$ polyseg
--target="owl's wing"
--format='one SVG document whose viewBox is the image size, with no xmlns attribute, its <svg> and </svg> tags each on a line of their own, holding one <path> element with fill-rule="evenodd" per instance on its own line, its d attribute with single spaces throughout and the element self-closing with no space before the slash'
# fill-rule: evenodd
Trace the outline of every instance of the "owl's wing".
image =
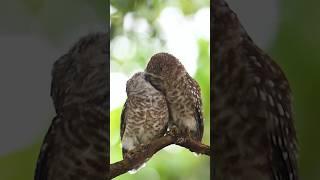
<svg viewBox="0 0 320 180">
<path fill-rule="evenodd" d="M 297 152 L 297 143 L 296 134 L 293 121 L 292 112 L 291 92 L 288 81 L 278 65 L 267 55 L 258 48 L 251 44 L 253 43 L 248 41 L 247 47 L 252 54 L 262 54 L 260 55 L 255 55 L 256 58 L 250 58 L 252 59 L 250 68 L 253 72 L 255 92 L 258 101 L 263 105 L 259 106 L 255 105 L 255 110 L 261 110 L 261 112 L 266 112 L 267 128 L 268 143 L 271 148 L 269 164 L 271 170 L 272 168 L 273 179 L 294 180 L 298 180 L 297 169 L 297 162 L 296 158 Z"/>
<path fill-rule="evenodd" d="M 126 127 L 126 121 L 125 117 L 126 119 L 126 115 L 127 107 L 128 99 L 127 99 L 123 107 L 123 108 L 120 119 L 121 119 L 120 126 L 120 133 L 121 141 Z M 127 152 L 123 147 L 122 149 L 122 153 L 124 158 L 124 154 L 128 153 Z"/>
<path fill-rule="evenodd" d="M 188 80 L 187 80 L 189 92 L 190 97 L 193 97 L 194 107 L 194 113 L 195 119 L 197 123 L 197 137 L 200 142 L 203 136 L 204 126 L 204 122 L 202 108 L 201 92 L 199 84 L 188 74 L 186 74 Z"/>
<path fill-rule="evenodd" d="M 277 94 L 276 96 L 274 95 L 268 96 L 270 112 L 269 117 L 271 121 L 271 127 L 269 133 L 269 140 L 272 146 L 272 164 L 274 179 L 294 180 L 298 180 L 297 169 L 297 163 L 296 159 L 297 151 L 297 143 L 296 134 L 293 122 L 291 102 L 291 94 L 289 86 L 287 81 L 282 82 L 280 81 L 279 87 L 275 87 L 271 88 L 270 86 L 266 88 L 268 92 L 275 92 L 273 94 Z M 277 82 L 277 79 L 273 80 Z"/>
<path fill-rule="evenodd" d="M 122 139 L 126 125 L 125 117 L 126 115 L 127 105 L 127 101 L 128 101 L 127 99 L 123 107 L 120 119 L 121 123 L 120 121 L 121 125 L 120 123 L 120 135 L 121 139 Z"/>
<path fill-rule="evenodd" d="M 195 108 L 195 118 L 197 122 L 198 134 L 199 141 L 201 141 L 202 137 L 203 137 L 204 125 L 203 118 L 202 109 L 201 105 L 198 105 L 198 102 Z M 201 104 L 200 102 L 199 104 Z M 201 102 L 201 99 L 200 100 Z"/>
<path fill-rule="evenodd" d="M 274 88 L 273 90 L 276 91 L 276 96 L 268 94 L 268 93 L 272 92 L 271 87 L 264 86 L 266 94 L 266 101 L 270 104 L 266 106 L 267 117 L 269 121 L 268 123 L 270 126 L 268 129 L 268 135 L 269 143 L 271 146 L 271 151 L 270 168 L 272 169 L 273 179 L 294 180 L 298 180 L 296 155 L 297 153 L 297 143 L 295 130 L 292 117 L 291 102 L 290 97 L 290 92 L 286 92 L 287 90 Z M 262 88 L 260 91 L 260 95 L 264 93 Z"/>
</svg>

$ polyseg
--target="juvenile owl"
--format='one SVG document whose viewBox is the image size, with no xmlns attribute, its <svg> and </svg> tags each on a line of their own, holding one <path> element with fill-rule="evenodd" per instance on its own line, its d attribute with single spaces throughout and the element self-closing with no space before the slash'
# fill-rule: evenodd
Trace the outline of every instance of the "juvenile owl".
<svg viewBox="0 0 320 180">
<path fill-rule="evenodd" d="M 141 145 L 149 144 L 152 141 L 159 137 L 163 136 L 166 131 L 168 121 L 169 117 L 169 113 L 164 95 L 153 87 L 150 83 L 145 80 L 145 76 L 143 72 L 140 72 L 133 75 L 132 78 L 127 81 L 126 90 L 128 97 L 123 108 L 121 116 L 121 137 L 124 159 L 127 155 L 128 151 L 130 151 Z"/>
<path fill-rule="evenodd" d="M 200 88 L 198 84 L 187 72 L 184 67 L 177 58 L 167 53 L 158 53 L 151 57 L 146 69 L 146 79 L 157 89 L 163 93 L 166 97 L 167 103 L 169 108 L 170 116 L 170 126 L 175 126 L 182 135 L 190 137 L 197 141 L 201 142 L 203 134 L 203 125 L 202 104 L 201 97 Z"/>
</svg>

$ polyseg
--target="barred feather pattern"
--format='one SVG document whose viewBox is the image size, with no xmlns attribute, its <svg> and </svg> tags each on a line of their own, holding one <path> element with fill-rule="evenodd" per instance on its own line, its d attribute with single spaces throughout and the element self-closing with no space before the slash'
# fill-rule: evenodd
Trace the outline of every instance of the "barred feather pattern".
<svg viewBox="0 0 320 180">
<path fill-rule="evenodd" d="M 109 75 L 108 71 L 109 45 L 107 34 L 103 33 L 97 33 L 88 35 L 79 40 L 68 53 L 64 55 L 55 62 L 52 73 L 52 79 L 51 94 L 55 107 L 57 115 L 53 120 L 43 142 L 38 160 L 35 175 L 35 180 L 69 180 L 73 179 L 82 180 L 101 180 L 106 178 L 109 161 L 109 155 L 107 151 L 109 144 L 108 133 L 109 135 L 109 115 L 108 111 L 109 107 L 109 90 L 108 85 Z"/>
<path fill-rule="evenodd" d="M 214 93 L 213 95 L 214 135 L 215 153 L 213 157 L 213 162 L 215 170 L 214 178 L 218 180 L 298 180 L 297 159 L 297 139 L 293 120 L 292 99 L 289 84 L 282 70 L 269 56 L 256 46 L 241 25 L 236 15 L 223 0 L 214 0 L 213 5 L 213 71 L 214 75 L 213 84 Z"/>
<path fill-rule="evenodd" d="M 204 127 L 203 122 L 204 121 L 202 108 L 201 91 L 199 84 L 188 74 L 184 67 L 178 59 L 172 55 L 167 53 L 158 53 L 153 55 L 150 60 L 145 71 L 147 74 L 147 78 L 151 83 L 154 87 L 158 89 L 165 94 L 169 109 L 170 115 L 170 119 L 169 126 L 173 125 L 176 126 L 179 131 L 182 135 L 190 137 L 197 141 L 201 142 L 203 135 L 203 131 Z"/>
<path fill-rule="evenodd" d="M 120 133 L 121 137 L 123 153 L 124 158 L 126 157 L 128 152 L 142 145 L 146 145 L 150 143 L 154 140 L 164 135 L 166 131 L 169 118 L 169 114 L 167 105 L 165 97 L 161 92 L 157 90 L 146 80 L 143 72 L 140 72 L 133 75 L 127 82 L 127 95 L 128 97 L 124 106 L 121 116 L 121 129 Z"/>
</svg>

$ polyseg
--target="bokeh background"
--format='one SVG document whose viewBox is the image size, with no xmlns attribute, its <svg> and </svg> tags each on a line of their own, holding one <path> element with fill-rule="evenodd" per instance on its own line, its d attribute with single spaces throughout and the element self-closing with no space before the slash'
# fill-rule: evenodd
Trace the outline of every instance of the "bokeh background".
<svg viewBox="0 0 320 180">
<path fill-rule="evenodd" d="M 107 27 L 107 21 L 108 17 L 106 11 L 108 2 L 105 0 L 79 0 L 75 1 L 69 0 L 0 0 L 0 7 L 0 108 L 0 180 L 32 180 L 41 142 L 55 114 L 50 96 L 50 89 L 52 64 L 72 46 L 80 37 L 92 32 L 100 31 L 105 32 Z"/>
<path fill-rule="evenodd" d="M 204 109 L 205 125 L 203 143 L 209 144 L 210 140 L 210 45 L 210 15 L 209 0 L 196 0 L 192 1 L 174 0 L 167 1 L 155 0 L 142 0 L 138 1 L 126 0 L 113 0 L 110 5 L 111 17 L 111 60 L 110 64 L 111 71 L 110 78 L 111 82 L 110 91 L 111 114 L 110 125 L 110 150 L 111 154 L 110 159 L 111 163 L 122 160 L 122 155 L 120 139 L 120 116 L 126 97 L 126 81 L 136 72 L 143 71 L 152 55 L 159 52 L 167 52 L 172 54 L 178 58 L 186 68 L 190 75 L 196 79 L 201 87 Z M 162 150 L 156 154 L 149 160 L 144 168 L 134 174 L 127 173 L 117 177 L 116 180 L 139 180 L 143 179 L 162 180 L 210 180 L 210 158 L 207 156 L 196 156 L 187 149 L 172 145 Z"/>
</svg>

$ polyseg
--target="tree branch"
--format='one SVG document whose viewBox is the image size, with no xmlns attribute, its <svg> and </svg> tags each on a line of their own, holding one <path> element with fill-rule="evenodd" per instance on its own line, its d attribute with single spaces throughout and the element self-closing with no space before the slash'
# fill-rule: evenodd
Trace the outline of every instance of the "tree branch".
<svg viewBox="0 0 320 180">
<path fill-rule="evenodd" d="M 129 152 L 130 154 L 128 158 L 110 165 L 109 178 L 110 179 L 114 178 L 129 171 L 138 165 L 143 164 L 146 160 L 150 158 L 159 151 L 165 147 L 172 144 L 175 144 L 186 148 L 193 152 L 210 156 L 210 146 L 200 143 L 190 138 L 180 137 L 175 136 L 170 134 L 167 134 L 167 135 L 160 138 L 147 145 L 144 145 L 138 148 L 133 152 Z"/>
</svg>

